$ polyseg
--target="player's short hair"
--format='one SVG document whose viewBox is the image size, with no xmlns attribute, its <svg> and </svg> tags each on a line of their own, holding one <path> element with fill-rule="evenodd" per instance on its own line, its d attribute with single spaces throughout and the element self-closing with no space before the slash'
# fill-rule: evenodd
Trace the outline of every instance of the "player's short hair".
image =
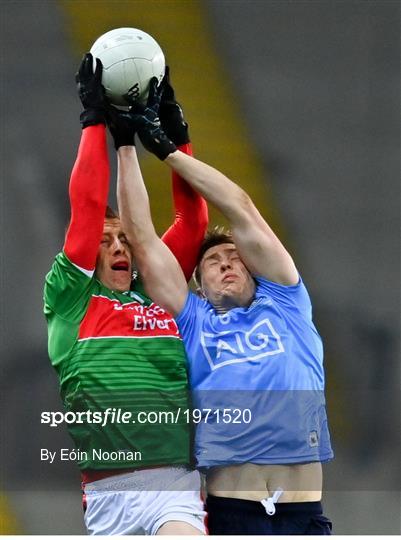
<svg viewBox="0 0 401 540">
<path fill-rule="evenodd" d="M 119 214 L 109 206 L 106 206 L 105 215 L 105 219 L 120 219 Z M 71 222 L 71 218 L 70 220 L 66 226 L 65 227 L 64 234 L 66 235 Z"/>
<path fill-rule="evenodd" d="M 234 244 L 231 231 L 227 230 L 222 226 L 216 226 L 211 230 L 207 232 L 205 237 L 201 245 L 199 252 L 197 261 L 197 265 L 195 269 L 193 277 L 195 282 L 198 287 L 200 287 L 201 281 L 201 272 L 200 268 L 203 257 L 207 250 L 217 245 L 226 243 L 230 243 Z"/>
<path fill-rule="evenodd" d="M 105 219 L 120 219 L 119 214 L 109 206 L 107 206 L 105 212 Z"/>
</svg>

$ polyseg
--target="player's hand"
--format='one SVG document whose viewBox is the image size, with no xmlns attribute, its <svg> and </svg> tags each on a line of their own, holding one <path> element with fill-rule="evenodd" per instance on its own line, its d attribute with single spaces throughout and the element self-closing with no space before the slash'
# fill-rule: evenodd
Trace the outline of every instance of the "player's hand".
<svg viewBox="0 0 401 540">
<path fill-rule="evenodd" d="M 136 103 L 131 106 L 129 110 L 133 115 L 137 132 L 144 147 L 149 151 L 157 156 L 162 162 L 171 153 L 177 150 L 175 144 L 167 137 L 162 128 L 158 113 L 161 99 L 161 89 L 157 87 L 157 78 L 153 77 L 150 82 L 149 94 L 146 106 Z"/>
<path fill-rule="evenodd" d="M 169 66 L 166 66 L 165 75 L 161 83 L 162 90 L 161 99 L 159 110 L 159 116 L 162 128 L 168 137 L 173 141 L 175 145 L 180 146 L 189 143 L 190 141 L 188 130 L 188 123 L 184 121 L 183 111 L 180 105 L 176 100 L 174 91 L 170 79 Z"/>
<path fill-rule="evenodd" d="M 121 146 L 135 146 L 135 133 L 136 131 L 134 115 L 128 111 L 120 110 L 109 104 L 106 109 L 106 120 L 111 134 L 114 140 L 114 144 L 116 151 Z"/>
<path fill-rule="evenodd" d="M 83 58 L 75 78 L 77 85 L 78 94 L 84 108 L 84 110 L 81 114 L 81 124 L 83 128 L 101 123 L 105 123 L 105 108 L 106 104 L 105 97 L 105 90 L 101 83 L 102 71 L 103 67 L 100 60 L 96 58 L 96 68 L 93 72 L 93 57 L 91 53 L 86 53 Z"/>
</svg>

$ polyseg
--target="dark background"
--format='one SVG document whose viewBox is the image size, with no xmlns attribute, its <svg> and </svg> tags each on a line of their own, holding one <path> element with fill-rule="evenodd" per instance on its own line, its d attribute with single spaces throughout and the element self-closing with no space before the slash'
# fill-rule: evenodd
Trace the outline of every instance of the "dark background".
<svg viewBox="0 0 401 540">
<path fill-rule="evenodd" d="M 211 42 L 231 91 L 246 136 L 263 166 L 276 211 L 285 232 L 285 238 L 311 294 L 315 321 L 325 342 L 328 409 L 336 460 L 325 467 L 325 509 L 334 522 L 336 534 L 400 534 L 400 372 L 399 368 L 400 238 L 400 94 L 399 3 L 395 1 L 354 1 L 218 0 L 195 3 L 201 6 Z M 1 221 L 2 348 L 0 364 L 1 431 L 0 438 L 2 458 L 1 483 L 6 505 L 0 512 L 5 527 L 16 518 L 17 530 L 29 534 L 82 533 L 78 470 L 71 464 L 41 465 L 39 458 L 40 447 L 53 449 L 72 446 L 63 428 L 53 429 L 40 425 L 40 411 L 61 409 L 57 379 L 50 367 L 46 350 L 46 329 L 42 311 L 43 279 L 61 245 L 68 216 L 67 184 L 80 135 L 78 119 L 80 107 L 75 94 L 73 78 L 80 56 L 72 44 L 65 2 L 1 0 L 2 77 L 1 94 Z M 207 92 L 199 80 L 197 93 L 185 98 L 201 103 L 210 142 L 215 149 L 223 141 L 214 139 L 213 116 L 209 116 Z M 171 1 L 170 18 L 179 17 L 180 1 Z M 196 149 L 196 134 L 206 129 L 195 122 L 190 124 Z M 227 129 L 226 139 L 235 141 L 238 133 Z M 123 4 L 135 10 L 138 3 L 134 1 Z"/>
</svg>

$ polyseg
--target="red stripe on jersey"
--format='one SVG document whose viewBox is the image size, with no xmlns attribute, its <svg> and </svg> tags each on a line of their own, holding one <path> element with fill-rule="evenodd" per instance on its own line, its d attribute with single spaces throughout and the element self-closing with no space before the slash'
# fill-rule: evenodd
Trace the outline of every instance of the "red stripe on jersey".
<svg viewBox="0 0 401 540">
<path fill-rule="evenodd" d="M 138 302 L 133 302 L 122 304 L 117 299 L 113 300 L 102 296 L 92 296 L 87 312 L 80 326 L 78 340 L 93 338 L 112 337 L 170 337 L 181 338 L 177 325 L 175 321 L 170 314 L 155 304 L 149 306 L 145 306 Z"/>
</svg>

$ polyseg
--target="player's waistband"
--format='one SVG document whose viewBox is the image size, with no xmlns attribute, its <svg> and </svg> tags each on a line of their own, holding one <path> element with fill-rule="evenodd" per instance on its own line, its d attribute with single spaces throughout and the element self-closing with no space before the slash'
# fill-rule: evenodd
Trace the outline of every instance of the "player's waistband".
<svg viewBox="0 0 401 540">
<path fill-rule="evenodd" d="M 119 469 L 96 470 L 92 469 L 81 470 L 81 480 L 83 485 L 108 478 L 114 476 L 121 475 L 138 471 L 142 470 L 146 470 L 157 469 L 163 467 L 168 467 L 168 465 L 157 465 L 150 467 L 142 467 Z"/>
<path fill-rule="evenodd" d="M 212 508 L 218 511 L 229 507 L 230 511 L 235 511 L 236 509 L 260 515 L 266 515 L 266 509 L 260 501 L 253 501 L 244 499 L 221 497 L 210 495 L 208 495 L 206 501 L 206 508 L 208 512 Z M 320 515 L 323 511 L 321 501 L 310 502 L 274 503 L 275 511 L 275 515 L 282 515 L 288 513 L 304 513 Z"/>
</svg>

